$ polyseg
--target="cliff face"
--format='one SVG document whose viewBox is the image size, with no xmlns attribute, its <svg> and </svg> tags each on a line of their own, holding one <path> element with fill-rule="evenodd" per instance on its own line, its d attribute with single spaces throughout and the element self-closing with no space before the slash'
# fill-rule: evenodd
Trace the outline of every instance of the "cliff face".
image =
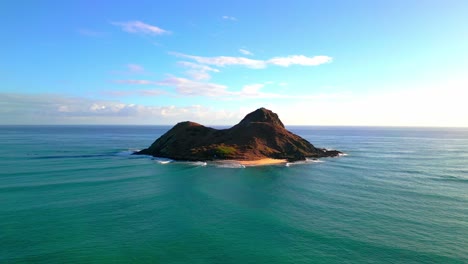
<svg viewBox="0 0 468 264">
<path fill-rule="evenodd" d="M 183 122 L 179 123 L 159 138 L 148 148 L 134 154 L 142 154 L 168 158 L 176 160 L 201 161 L 223 159 L 248 160 L 255 160 L 265 158 L 286 159 L 290 161 L 304 160 L 307 157 L 317 158 L 322 157 L 330 157 L 339 155 L 341 152 L 334 150 L 328 150 L 316 148 L 309 142 L 285 129 L 283 124 L 276 114 L 271 111 L 264 108 L 261 108 L 249 114 L 238 124 L 228 129 L 219 130 L 211 128 L 192 122 Z"/>
</svg>

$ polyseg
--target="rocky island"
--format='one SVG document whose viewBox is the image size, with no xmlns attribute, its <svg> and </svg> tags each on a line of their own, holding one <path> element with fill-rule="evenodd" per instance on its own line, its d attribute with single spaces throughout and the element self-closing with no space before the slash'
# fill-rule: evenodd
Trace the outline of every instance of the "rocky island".
<svg viewBox="0 0 468 264">
<path fill-rule="evenodd" d="M 188 121 L 177 124 L 153 143 L 150 147 L 135 153 L 176 160 L 191 161 L 200 161 L 235 160 L 243 164 L 254 165 L 256 161 L 266 161 L 262 163 L 288 162 L 303 160 L 310 158 L 332 157 L 340 155 L 340 151 L 313 147 L 311 143 L 299 136 L 287 130 L 276 113 L 264 108 L 260 108 L 250 113 L 238 124 L 228 129 L 216 129 L 204 126 L 200 124 Z"/>
</svg>

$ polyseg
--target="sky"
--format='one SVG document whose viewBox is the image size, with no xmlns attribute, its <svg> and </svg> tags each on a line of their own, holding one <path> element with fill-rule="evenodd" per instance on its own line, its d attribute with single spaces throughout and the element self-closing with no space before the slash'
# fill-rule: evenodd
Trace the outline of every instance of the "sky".
<svg viewBox="0 0 468 264">
<path fill-rule="evenodd" d="M 46 1 L 19 0 L 0 2 L 1 31 L 0 52 L 0 124 L 116 124 L 169 125 L 188 120 L 208 125 L 233 125 L 249 112 L 263 106 L 277 113 L 285 125 L 364 126 L 405 126 L 468 127 L 468 0 L 319 1 L 310 0 L 272 1 L 179 1 Z"/>
</svg>

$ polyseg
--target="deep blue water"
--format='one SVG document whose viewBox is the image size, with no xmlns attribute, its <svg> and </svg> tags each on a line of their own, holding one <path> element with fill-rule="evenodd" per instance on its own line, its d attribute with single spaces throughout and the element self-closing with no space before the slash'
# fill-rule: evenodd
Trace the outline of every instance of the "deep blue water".
<svg viewBox="0 0 468 264">
<path fill-rule="evenodd" d="M 163 164 L 149 157 L 129 156 L 130 151 L 147 147 L 170 127 L 140 126 L 0 126 L 0 263 L 468 263 L 468 129 L 424 128 L 288 127 L 317 146 L 342 150 L 347 156 L 303 164 L 240 168 L 223 168 L 212 164 L 176 163 Z"/>
</svg>

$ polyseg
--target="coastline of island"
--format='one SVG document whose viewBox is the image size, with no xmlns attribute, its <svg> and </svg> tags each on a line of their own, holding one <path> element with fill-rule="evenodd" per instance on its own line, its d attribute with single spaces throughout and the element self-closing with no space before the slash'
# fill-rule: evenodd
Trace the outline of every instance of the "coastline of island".
<svg viewBox="0 0 468 264">
<path fill-rule="evenodd" d="M 147 148 L 133 154 L 140 155 L 150 155 L 154 157 L 166 158 L 178 161 L 207 161 L 220 162 L 245 166 L 254 166 L 284 164 L 289 162 L 302 161 L 311 158 L 335 157 L 340 156 L 343 152 L 321 148 L 317 148 L 308 141 L 286 129 L 276 113 L 264 108 L 259 108 L 245 116 L 239 123 L 228 129 L 215 129 L 190 121 L 180 122 L 156 140 Z"/>
</svg>

